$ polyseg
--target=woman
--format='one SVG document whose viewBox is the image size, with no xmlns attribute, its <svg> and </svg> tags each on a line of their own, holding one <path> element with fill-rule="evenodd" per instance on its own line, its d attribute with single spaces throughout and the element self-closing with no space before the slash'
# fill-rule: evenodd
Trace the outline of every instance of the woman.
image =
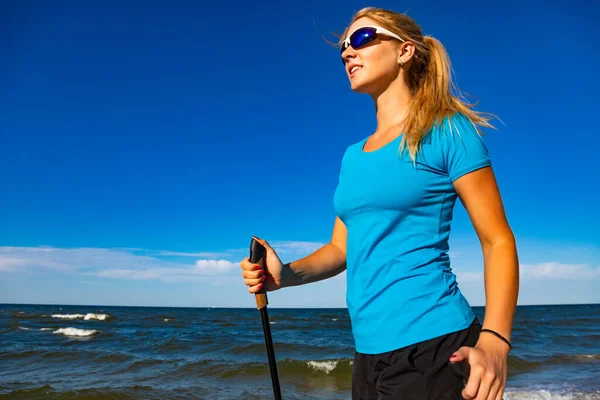
<svg viewBox="0 0 600 400">
<path fill-rule="evenodd" d="M 408 16 L 377 8 L 366 8 L 357 13 L 341 38 L 342 58 L 352 89 L 372 96 L 376 107 L 377 127 L 374 133 L 347 148 L 342 160 L 339 181 L 334 197 L 336 217 L 330 242 L 309 256 L 285 265 L 266 241 L 256 238 L 267 250 L 265 271 L 246 259 L 241 262 L 243 279 L 252 294 L 263 289 L 269 291 L 326 279 L 347 270 L 347 302 L 356 348 L 353 370 L 352 399 L 501 399 L 505 388 L 510 338 L 518 291 L 518 261 L 515 240 L 507 221 L 487 150 L 476 126 L 490 126 L 488 119 L 454 94 L 447 55 L 441 43 L 432 37 L 422 35 L 420 27 Z M 480 323 L 458 288 L 448 257 L 448 238 L 456 197 L 465 206 L 481 243 L 484 260 L 486 303 L 484 322 Z M 451 369 L 451 363 L 468 362 L 470 373 L 466 383 Z"/>
</svg>

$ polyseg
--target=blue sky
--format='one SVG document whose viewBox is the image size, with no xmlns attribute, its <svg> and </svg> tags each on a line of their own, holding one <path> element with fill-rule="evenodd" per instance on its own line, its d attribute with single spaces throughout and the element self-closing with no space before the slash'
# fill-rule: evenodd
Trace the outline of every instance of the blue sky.
<svg viewBox="0 0 600 400">
<path fill-rule="evenodd" d="M 479 103 L 476 108 L 499 115 L 498 130 L 485 133 L 510 222 L 518 240 L 522 274 L 520 304 L 600 302 L 600 228 L 597 125 L 593 118 L 599 109 L 596 42 L 600 30 L 593 19 L 599 9 L 588 1 L 534 2 L 417 1 L 372 3 L 322 0 L 273 4 L 236 1 L 199 6 L 201 2 L 105 2 L 98 4 L 63 1 L 44 3 L 23 1 L 3 2 L 0 14 L 0 44 L 3 55 L 0 76 L 0 302 L 121 305 L 253 307 L 254 301 L 242 284 L 238 262 L 246 256 L 251 234 L 270 240 L 286 262 L 307 255 L 329 239 L 334 219 L 332 200 L 344 148 L 372 133 L 375 123 L 371 99 L 351 92 L 337 51 L 320 36 L 342 31 L 354 11 L 371 4 L 404 12 L 416 19 L 426 33 L 441 39 L 450 53 L 458 84 Z M 452 261 L 460 286 L 473 305 L 484 304 L 481 250 L 464 209 L 457 203 L 451 239 Z M 269 294 L 271 307 L 344 307 L 344 274 L 326 281 Z"/>
</svg>

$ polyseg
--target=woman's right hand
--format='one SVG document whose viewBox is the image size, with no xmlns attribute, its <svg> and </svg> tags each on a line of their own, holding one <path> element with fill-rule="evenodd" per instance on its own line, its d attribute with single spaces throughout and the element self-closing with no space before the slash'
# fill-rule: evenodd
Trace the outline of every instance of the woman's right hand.
<svg viewBox="0 0 600 400">
<path fill-rule="evenodd" d="M 250 262 L 248 257 L 241 261 L 240 265 L 242 269 L 242 276 L 244 279 L 244 284 L 247 286 L 250 293 L 256 293 L 264 286 L 267 291 L 273 291 L 282 288 L 282 274 L 283 264 L 276 253 L 265 240 L 254 237 L 252 237 L 266 249 L 265 266 L 265 270 L 258 264 L 254 264 Z"/>
</svg>

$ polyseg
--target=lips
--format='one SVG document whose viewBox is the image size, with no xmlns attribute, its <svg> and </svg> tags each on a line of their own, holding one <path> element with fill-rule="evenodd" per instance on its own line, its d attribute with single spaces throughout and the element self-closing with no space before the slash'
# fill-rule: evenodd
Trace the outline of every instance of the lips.
<svg viewBox="0 0 600 400">
<path fill-rule="evenodd" d="M 354 64 L 350 64 L 348 67 L 348 72 L 351 77 L 355 72 L 356 72 L 362 68 L 362 65 Z"/>
</svg>

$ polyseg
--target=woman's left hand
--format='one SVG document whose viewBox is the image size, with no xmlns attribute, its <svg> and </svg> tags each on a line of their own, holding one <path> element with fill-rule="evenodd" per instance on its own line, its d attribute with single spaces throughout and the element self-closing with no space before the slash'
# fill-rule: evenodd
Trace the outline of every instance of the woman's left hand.
<svg viewBox="0 0 600 400">
<path fill-rule="evenodd" d="M 454 363 L 465 360 L 469 363 L 470 369 L 470 374 L 466 385 L 462 392 L 463 398 L 469 400 L 501 400 L 504 392 L 507 374 L 507 362 L 509 349 L 507 345 L 492 335 L 482 334 L 475 347 L 462 347 L 451 356 L 450 361 Z"/>
</svg>

